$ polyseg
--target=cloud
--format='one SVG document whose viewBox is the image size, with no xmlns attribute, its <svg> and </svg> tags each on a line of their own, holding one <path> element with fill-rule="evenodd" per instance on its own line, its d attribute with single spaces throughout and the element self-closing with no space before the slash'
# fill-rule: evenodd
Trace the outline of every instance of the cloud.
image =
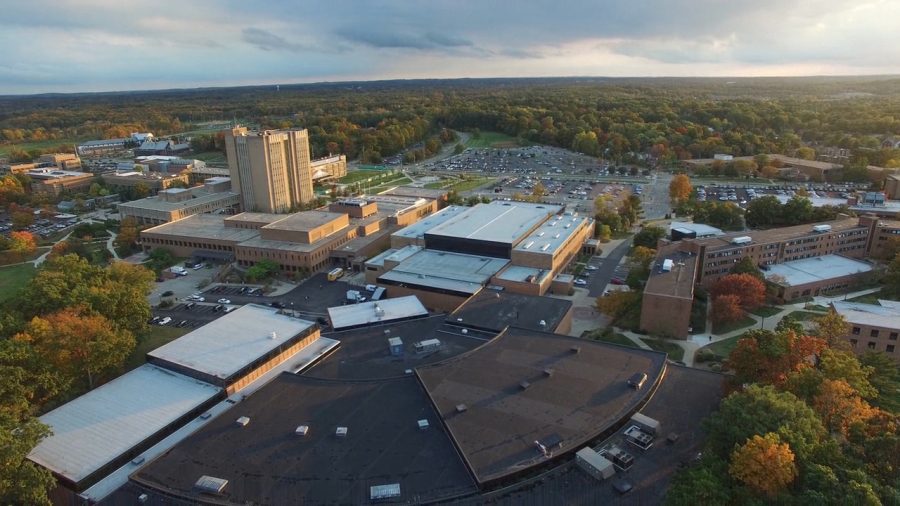
<svg viewBox="0 0 900 506">
<path fill-rule="evenodd" d="M 242 40 L 258 48 L 266 51 L 275 50 L 285 50 L 295 52 L 310 48 L 301 44 L 291 43 L 279 36 L 265 30 L 251 27 L 252 28 L 245 28 L 242 32 Z"/>
<path fill-rule="evenodd" d="M 474 47 L 473 42 L 461 37 L 431 32 L 420 34 L 414 34 L 403 31 L 391 31 L 359 30 L 349 27 L 340 28 L 336 33 L 348 41 L 380 49 L 395 48 L 423 50 Z"/>
</svg>

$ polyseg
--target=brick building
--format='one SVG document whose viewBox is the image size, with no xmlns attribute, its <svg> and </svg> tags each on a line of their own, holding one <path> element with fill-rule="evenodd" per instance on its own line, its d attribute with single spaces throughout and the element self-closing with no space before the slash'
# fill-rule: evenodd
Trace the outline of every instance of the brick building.
<svg viewBox="0 0 900 506">
<path fill-rule="evenodd" d="M 898 350 L 898 334 L 900 334 L 900 302 L 883 300 L 879 300 L 879 304 L 866 304 L 842 301 L 831 303 L 832 308 L 838 313 L 844 317 L 848 324 L 848 330 L 845 336 L 855 353 L 861 353 L 872 351 L 882 352 L 896 361 L 900 361 L 900 350 Z"/>
</svg>

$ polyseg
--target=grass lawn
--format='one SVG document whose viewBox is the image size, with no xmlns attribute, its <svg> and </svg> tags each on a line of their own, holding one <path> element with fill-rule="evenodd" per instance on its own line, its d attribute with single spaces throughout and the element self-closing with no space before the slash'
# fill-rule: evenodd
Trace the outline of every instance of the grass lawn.
<svg viewBox="0 0 900 506">
<path fill-rule="evenodd" d="M 354 171 L 348 172 L 348 174 L 340 178 L 337 182 L 344 184 L 349 184 L 369 179 L 370 178 L 383 178 L 398 177 L 394 174 L 378 170 L 360 169 Z"/>
<path fill-rule="evenodd" d="M 138 343 L 135 349 L 127 359 L 125 365 L 126 370 L 131 370 L 142 365 L 146 362 L 146 354 L 151 351 L 174 340 L 188 333 L 193 329 L 185 328 L 180 328 L 168 326 L 150 325 L 148 329 L 138 337 Z"/>
<path fill-rule="evenodd" d="M 638 345 L 624 335 L 619 333 L 614 333 L 606 329 L 599 329 L 587 332 L 582 335 L 582 337 L 595 340 L 631 347 L 638 348 Z"/>
<path fill-rule="evenodd" d="M 790 313 L 785 316 L 792 318 L 796 321 L 812 321 L 812 320 L 823 316 L 827 314 L 826 312 L 822 312 L 806 311 L 799 310 Z"/>
<path fill-rule="evenodd" d="M 469 191 L 496 182 L 496 178 L 486 177 L 480 177 L 478 178 L 461 180 L 447 179 L 426 184 L 424 188 L 435 189 L 442 189 L 455 190 L 459 192 Z"/>
<path fill-rule="evenodd" d="M 730 332 L 748 327 L 755 324 L 755 320 L 749 316 L 745 316 L 743 319 L 733 322 L 727 324 L 719 325 L 713 325 L 713 333 L 718 335 L 725 334 Z"/>
<path fill-rule="evenodd" d="M 392 180 L 386 181 L 376 186 L 364 188 L 365 192 L 369 194 L 376 194 L 380 192 L 401 185 L 405 185 L 413 182 L 412 180 L 404 176 Z"/>
<path fill-rule="evenodd" d="M 35 268 L 32 263 L 12 266 L 0 267 L 0 304 L 16 297 L 25 284 L 35 275 Z"/>
<path fill-rule="evenodd" d="M 17 264 L 33 260 L 37 258 L 51 249 L 51 246 L 39 246 L 33 253 L 23 256 L 17 253 L 14 253 L 10 251 L 6 251 L 0 252 L 0 266 L 3 266 L 11 264 Z"/>
<path fill-rule="evenodd" d="M 32 142 L 23 142 L 15 144 L 8 144 L 0 145 L 0 155 L 5 155 L 14 148 L 19 148 L 28 151 L 34 149 L 40 149 L 55 148 L 59 146 L 65 146 L 69 148 L 78 141 L 71 139 L 54 139 L 56 140 L 51 140 Z"/>
<path fill-rule="evenodd" d="M 193 158 L 209 163 L 218 163 L 223 164 L 227 162 L 225 154 L 218 151 L 211 151 L 209 152 L 205 152 L 199 153 L 192 155 L 192 159 Z"/>
<path fill-rule="evenodd" d="M 470 137 L 465 145 L 470 148 L 506 148 L 515 147 L 523 145 L 530 145 L 530 143 L 520 144 L 520 140 L 502 133 L 496 132 L 481 132 L 479 138 Z"/>
<path fill-rule="evenodd" d="M 678 345 L 661 339 L 645 338 L 640 339 L 654 350 L 667 353 L 669 360 L 679 361 L 683 360 L 684 354 L 684 349 Z"/>
<path fill-rule="evenodd" d="M 742 335 L 738 335 L 709 345 L 702 348 L 703 349 L 712 351 L 715 355 L 726 358 L 736 346 Z"/>
<path fill-rule="evenodd" d="M 770 317 L 782 311 L 782 307 L 772 306 L 763 306 L 749 312 L 757 316 L 764 317 Z"/>
</svg>

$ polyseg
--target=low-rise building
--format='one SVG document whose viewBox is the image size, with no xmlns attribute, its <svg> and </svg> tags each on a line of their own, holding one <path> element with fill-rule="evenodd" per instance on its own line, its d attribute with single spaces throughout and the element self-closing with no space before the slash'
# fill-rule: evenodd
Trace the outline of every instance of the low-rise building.
<svg viewBox="0 0 900 506">
<path fill-rule="evenodd" d="M 80 171 L 82 167 L 81 160 L 76 154 L 66 153 L 54 153 L 52 154 L 45 154 L 40 156 L 37 162 L 42 167 L 54 167 L 60 170 L 73 171 Z"/>
<path fill-rule="evenodd" d="M 81 156 L 93 156 L 125 150 L 129 144 L 133 142 L 131 138 L 118 138 L 114 139 L 108 139 L 87 141 L 80 144 L 76 147 L 77 154 Z"/>
<path fill-rule="evenodd" d="M 675 244 L 666 248 L 660 249 L 645 286 L 642 301 L 640 328 L 652 334 L 685 340 L 690 332 L 690 317 L 694 296 L 695 278 L 699 264 L 699 257 L 689 252 L 680 251 Z"/>
<path fill-rule="evenodd" d="M 322 181 L 344 177 L 347 173 L 347 161 L 345 155 L 335 155 L 310 161 L 310 169 L 313 181 Z"/>
<path fill-rule="evenodd" d="M 900 302 L 883 300 L 878 300 L 879 304 L 867 304 L 843 301 L 838 301 L 831 304 L 832 308 L 845 319 L 848 325 L 848 330 L 845 336 L 852 348 L 857 354 L 872 351 L 882 352 L 896 361 L 900 361 L 900 352 L 897 345 L 900 332 Z"/>
<path fill-rule="evenodd" d="M 101 176 L 105 184 L 109 187 L 118 190 L 138 187 L 140 185 L 145 186 L 149 191 L 151 196 L 162 190 L 174 187 L 187 187 L 189 183 L 189 178 L 188 174 L 143 173 L 141 172 L 131 171 L 127 172 L 108 173 Z"/>
<path fill-rule="evenodd" d="M 236 193 L 230 191 L 230 185 L 226 183 L 224 189 L 222 183 L 211 177 L 206 185 L 189 189 L 181 188 L 172 188 L 159 191 L 157 195 L 121 204 L 117 207 L 121 218 L 129 217 L 133 218 L 141 225 L 157 225 L 174 221 L 197 214 L 207 213 L 230 214 L 240 207 L 240 196 Z"/>
<path fill-rule="evenodd" d="M 802 297 L 812 297 L 849 289 L 867 279 L 867 275 L 873 271 L 872 265 L 866 262 L 837 255 L 824 255 L 768 266 L 764 271 L 767 283 L 776 287 L 774 296 L 784 302 L 789 302 Z"/>
<path fill-rule="evenodd" d="M 190 150 L 190 145 L 186 143 L 178 143 L 169 139 L 160 140 L 146 139 L 134 150 L 135 156 L 150 156 L 155 155 L 170 156 L 184 153 Z"/>
<path fill-rule="evenodd" d="M 50 194 L 56 196 L 60 195 L 63 192 L 71 192 L 76 193 L 86 191 L 96 180 L 94 174 L 75 171 L 70 171 L 53 169 L 37 168 L 25 172 L 32 180 L 31 188 L 34 193 Z"/>
</svg>

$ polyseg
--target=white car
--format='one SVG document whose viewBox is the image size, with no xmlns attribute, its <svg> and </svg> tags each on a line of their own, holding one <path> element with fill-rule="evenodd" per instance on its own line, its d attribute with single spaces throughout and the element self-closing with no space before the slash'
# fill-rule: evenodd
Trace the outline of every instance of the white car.
<svg viewBox="0 0 900 506">
<path fill-rule="evenodd" d="M 579 278 L 574 281 L 574 284 L 580 286 L 585 286 L 588 284 L 586 280 L 582 279 Z"/>
<path fill-rule="evenodd" d="M 172 321 L 172 318 L 167 316 L 158 321 L 157 323 L 162 326 L 166 325 Z"/>
<path fill-rule="evenodd" d="M 199 295 L 194 294 L 186 298 L 190 301 L 203 302 L 205 301 L 205 298 Z"/>
<path fill-rule="evenodd" d="M 595 271 L 599 269 L 597 266 L 589 265 L 585 267 L 586 270 L 591 271 Z"/>
<path fill-rule="evenodd" d="M 222 298 L 218 300 L 219 305 L 220 304 L 229 304 L 232 302 L 228 299 Z"/>
</svg>

